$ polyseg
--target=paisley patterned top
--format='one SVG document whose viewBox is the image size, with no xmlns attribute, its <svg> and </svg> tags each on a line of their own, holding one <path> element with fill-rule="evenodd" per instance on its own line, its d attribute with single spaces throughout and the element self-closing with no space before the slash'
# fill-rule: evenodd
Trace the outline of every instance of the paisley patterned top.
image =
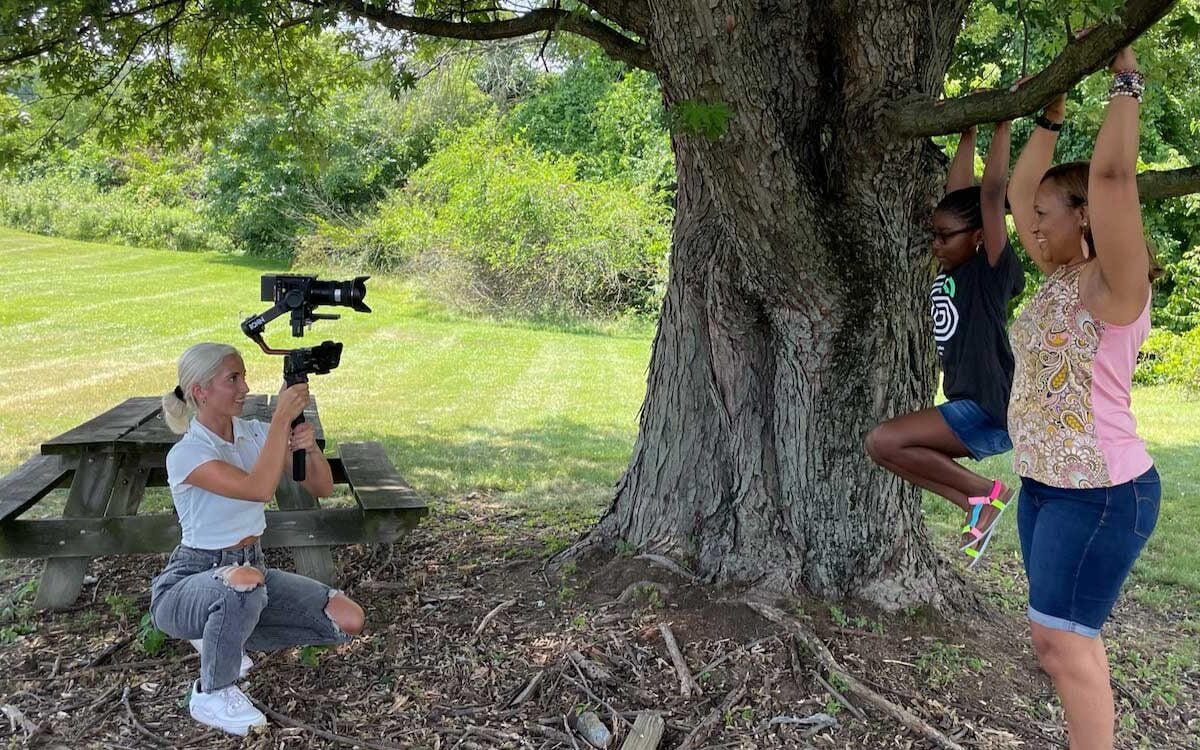
<svg viewBox="0 0 1200 750">
<path fill-rule="evenodd" d="M 1149 300 L 1141 316 L 1131 324 L 1120 326 L 1096 320 L 1082 303 L 1078 287 L 1082 265 L 1058 268 L 1042 285 L 1009 330 L 1016 363 L 1009 410 L 1009 431 L 1014 447 L 1014 469 L 1018 474 L 1052 486 L 1066 488 L 1095 488 L 1126 483 L 1149 469 L 1153 463 L 1136 431 L 1136 422 L 1130 408 L 1130 389 L 1137 352 L 1149 333 Z"/>
</svg>

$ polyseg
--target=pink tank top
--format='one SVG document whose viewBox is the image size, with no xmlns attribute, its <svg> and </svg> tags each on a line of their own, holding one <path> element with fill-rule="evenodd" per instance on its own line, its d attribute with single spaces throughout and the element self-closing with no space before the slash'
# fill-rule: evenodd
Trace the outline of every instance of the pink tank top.
<svg viewBox="0 0 1200 750">
<path fill-rule="evenodd" d="M 1090 488 L 1111 486 L 1129 482 L 1149 469 L 1153 462 L 1136 430 L 1136 422 L 1130 407 L 1130 392 L 1137 353 L 1150 331 L 1150 303 L 1134 323 L 1120 326 L 1096 320 L 1082 304 L 1079 292 L 1080 266 L 1058 268 L 1039 289 L 1009 330 L 1016 364 L 1009 408 L 1009 432 L 1014 448 L 1014 469 L 1017 474 L 1059 488 Z"/>
</svg>

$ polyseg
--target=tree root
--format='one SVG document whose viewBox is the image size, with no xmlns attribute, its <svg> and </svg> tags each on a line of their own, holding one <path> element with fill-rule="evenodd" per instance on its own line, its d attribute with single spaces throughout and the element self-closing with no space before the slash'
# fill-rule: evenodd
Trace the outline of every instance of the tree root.
<svg viewBox="0 0 1200 750">
<path fill-rule="evenodd" d="M 964 750 L 961 746 L 907 709 L 885 698 L 848 673 L 838 662 L 821 640 L 781 610 L 758 602 L 744 602 L 747 606 L 771 622 L 782 625 L 798 640 L 805 645 L 823 667 L 846 683 L 848 690 L 866 703 L 889 716 L 909 730 L 926 738 L 945 750 Z"/>
</svg>

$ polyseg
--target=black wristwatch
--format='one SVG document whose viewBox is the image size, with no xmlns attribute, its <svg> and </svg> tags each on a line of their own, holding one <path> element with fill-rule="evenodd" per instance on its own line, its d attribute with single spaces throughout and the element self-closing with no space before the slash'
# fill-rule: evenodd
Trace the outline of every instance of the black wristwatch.
<svg viewBox="0 0 1200 750">
<path fill-rule="evenodd" d="M 1050 120 L 1043 114 L 1040 112 L 1035 121 L 1037 126 L 1044 128 L 1053 132 L 1059 132 L 1062 128 L 1064 123 L 1056 123 Z"/>
</svg>

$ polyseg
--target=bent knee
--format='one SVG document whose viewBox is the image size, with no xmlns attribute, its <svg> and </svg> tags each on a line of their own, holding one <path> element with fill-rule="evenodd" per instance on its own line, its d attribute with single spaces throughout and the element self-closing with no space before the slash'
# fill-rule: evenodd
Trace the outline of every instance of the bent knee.
<svg viewBox="0 0 1200 750">
<path fill-rule="evenodd" d="M 264 583 L 264 578 L 261 572 L 255 567 L 236 565 L 230 565 L 217 569 L 214 574 L 229 586 L 236 591 L 243 592 L 251 591 Z"/>
<path fill-rule="evenodd" d="M 885 425 L 880 425 L 870 430 L 865 439 L 865 448 L 868 455 L 877 462 L 885 460 L 894 453 L 896 444 L 891 434 L 892 430 Z"/>
<path fill-rule="evenodd" d="M 361 633 L 365 625 L 365 614 L 361 606 L 343 594 L 337 593 L 331 597 L 325 611 L 342 632 L 352 636 L 357 636 Z"/>
</svg>

